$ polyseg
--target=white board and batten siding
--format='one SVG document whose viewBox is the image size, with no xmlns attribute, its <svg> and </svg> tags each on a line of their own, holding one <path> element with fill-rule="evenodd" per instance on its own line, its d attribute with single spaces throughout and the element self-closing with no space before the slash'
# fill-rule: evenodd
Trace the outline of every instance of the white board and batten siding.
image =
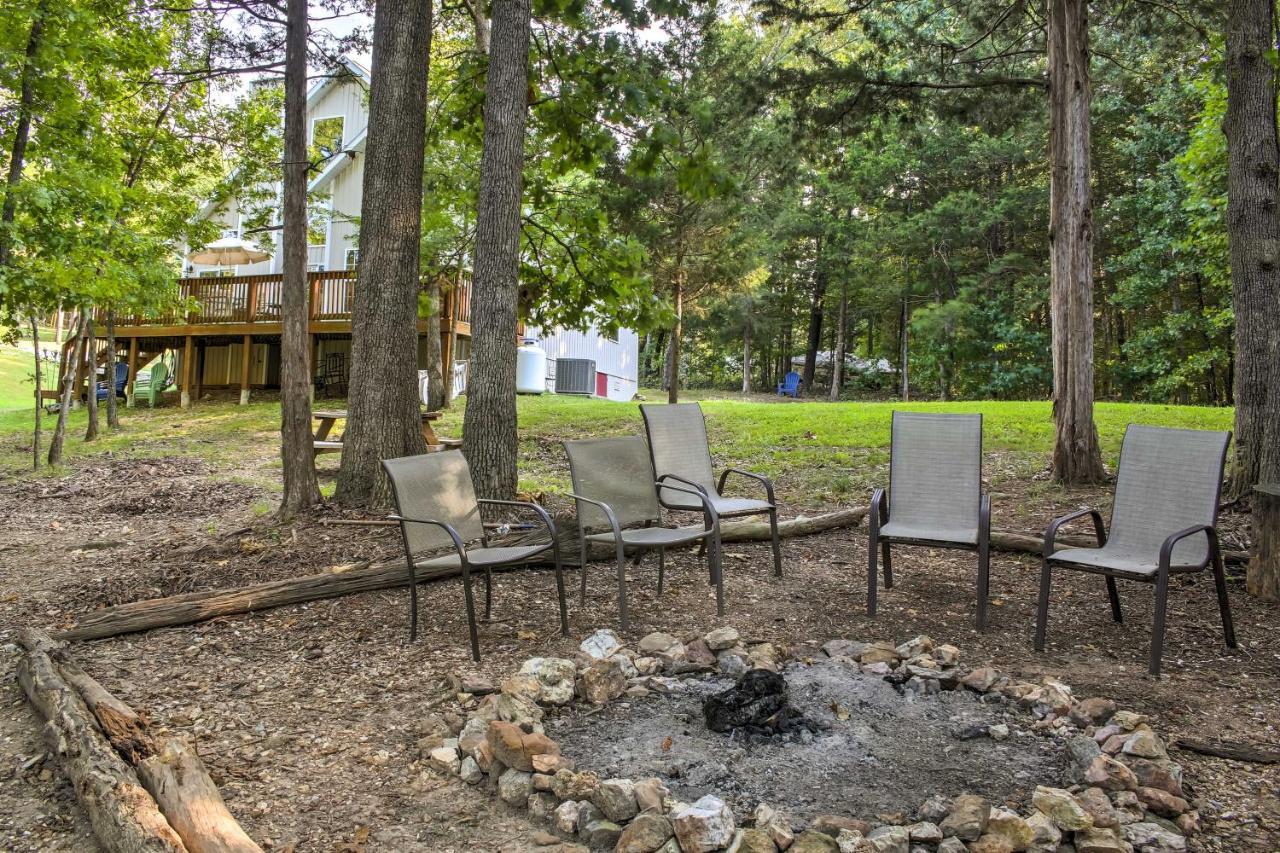
<svg viewBox="0 0 1280 853">
<path fill-rule="evenodd" d="M 604 390 L 604 394 L 596 393 L 611 400 L 624 402 L 632 400 L 638 391 L 638 335 L 630 329 L 620 329 L 613 338 L 593 327 L 585 332 L 560 328 L 544 331 L 536 327 L 528 327 L 524 338 L 532 338 L 546 351 L 548 390 L 554 392 L 556 359 L 561 358 L 588 359 L 595 361 L 597 374 L 597 392 Z M 605 379 L 598 379 L 601 373 Z"/>
</svg>

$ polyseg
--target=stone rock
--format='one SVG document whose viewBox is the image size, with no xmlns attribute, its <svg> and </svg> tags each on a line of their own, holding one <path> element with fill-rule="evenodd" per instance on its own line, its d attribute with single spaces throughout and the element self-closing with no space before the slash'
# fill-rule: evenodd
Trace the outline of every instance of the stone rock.
<svg viewBox="0 0 1280 853">
<path fill-rule="evenodd" d="M 658 657 L 667 661 L 682 660 L 685 654 L 685 647 L 675 636 L 662 632 L 653 632 L 642 638 L 637 647 L 641 655 Z"/>
<path fill-rule="evenodd" d="M 954 836 L 964 841 L 975 841 L 985 832 L 990 815 L 990 805 L 980 796 L 964 793 L 953 800 L 948 814 L 939 827 L 943 834 Z"/>
<path fill-rule="evenodd" d="M 657 853 L 673 836 L 673 828 L 671 823 L 663 814 L 647 813 L 641 815 L 626 826 L 617 842 L 614 853 Z"/>
<path fill-rule="evenodd" d="M 657 853 L 682 853 L 678 840 L 672 837 Z"/>
<path fill-rule="evenodd" d="M 585 837 L 588 825 L 597 821 L 604 820 L 604 816 L 595 805 L 588 800 L 583 800 L 578 803 L 577 825 L 580 836 Z"/>
<path fill-rule="evenodd" d="M 777 648 L 771 643 L 761 643 L 749 648 L 748 653 L 749 664 L 753 668 L 765 669 L 776 672 L 780 670 L 780 654 Z"/>
<path fill-rule="evenodd" d="M 683 805 L 672 813 L 675 835 L 684 853 L 710 853 L 728 846 L 732 842 L 736 829 L 733 814 L 723 801 L 712 795 L 705 795 L 692 805 Z"/>
<path fill-rule="evenodd" d="M 450 774 L 458 774 L 460 767 L 460 761 L 457 749 L 452 746 L 440 746 L 431 750 L 429 754 L 429 762 L 434 768 Z"/>
<path fill-rule="evenodd" d="M 717 665 L 723 674 L 736 676 L 744 673 L 751 668 L 750 658 L 746 649 L 741 647 L 734 647 L 717 653 Z"/>
<path fill-rule="evenodd" d="M 486 741 L 489 722 L 481 718 L 474 717 L 467 720 L 458 737 L 458 748 L 463 755 L 474 757 L 476 748 L 482 743 Z"/>
<path fill-rule="evenodd" d="M 494 693 L 498 690 L 491 681 L 483 676 L 472 673 L 455 674 L 451 679 L 453 688 L 457 692 L 480 696 Z"/>
<path fill-rule="evenodd" d="M 546 791 L 550 792 L 554 790 L 554 775 L 536 772 L 532 773 L 532 783 L 535 791 Z"/>
<path fill-rule="evenodd" d="M 1068 738 L 1065 744 L 1065 749 L 1070 760 L 1073 779 L 1079 780 L 1083 778 L 1087 770 L 1102 753 L 1097 743 L 1091 739 L 1082 735 L 1078 735 Z"/>
<path fill-rule="evenodd" d="M 1039 716 L 1046 716 L 1051 713 L 1059 716 L 1066 715 L 1070 710 L 1073 704 L 1073 699 L 1070 687 L 1062 682 L 1049 678 L 1045 678 L 1041 686 L 1022 698 L 1023 704 L 1028 705 Z"/>
<path fill-rule="evenodd" d="M 573 761 L 565 756 L 555 753 L 540 753 L 532 756 L 531 762 L 535 772 L 553 775 L 560 769 L 567 769 L 572 770 L 575 766 Z"/>
<path fill-rule="evenodd" d="M 504 693 L 498 695 L 495 704 L 495 711 L 496 719 L 514 724 L 528 732 L 541 732 L 544 713 L 535 701 L 516 695 Z"/>
<path fill-rule="evenodd" d="M 588 822 L 584 827 L 580 827 L 579 834 L 588 844 L 592 849 L 606 849 L 615 847 L 623 832 L 622 827 L 615 823 L 604 819 L 597 819 Z"/>
<path fill-rule="evenodd" d="M 468 784 L 477 784 L 483 780 L 485 775 L 474 758 L 470 756 L 463 758 L 460 764 L 459 773 L 461 779 Z"/>
<path fill-rule="evenodd" d="M 636 657 L 632 663 L 639 675 L 644 676 L 657 674 L 662 669 L 662 664 L 660 660 L 654 657 L 645 657 Z"/>
<path fill-rule="evenodd" d="M 531 817 L 540 820 L 551 820 L 559 803 L 552 793 L 542 791 L 536 791 L 528 797 L 526 805 Z"/>
<path fill-rule="evenodd" d="M 992 740 L 999 741 L 1007 740 L 1010 736 L 1010 729 L 1008 725 L 1003 723 L 999 723 L 988 726 L 987 733 Z"/>
<path fill-rule="evenodd" d="M 1136 793 L 1132 791 L 1119 791 L 1111 793 L 1110 797 L 1120 824 L 1124 825 L 1141 822 L 1147 819 L 1146 810 L 1139 800 Z"/>
<path fill-rule="evenodd" d="M 1161 738 L 1148 728 L 1139 728 L 1124 742 L 1122 753 L 1149 759 L 1163 759 L 1168 757 L 1165 745 Z"/>
<path fill-rule="evenodd" d="M 1140 853 L 1182 853 L 1187 850 L 1187 841 L 1182 835 L 1172 832 L 1153 822 L 1141 822 L 1128 825 L 1123 828 L 1123 837 Z"/>
<path fill-rule="evenodd" d="M 501 799 L 511 805 L 526 806 L 529 796 L 533 793 L 531 773 L 515 769 L 508 769 L 498 777 L 498 794 Z"/>
<path fill-rule="evenodd" d="M 1089 725 L 1098 725 L 1110 719 L 1116 713 L 1116 702 L 1100 697 L 1089 697 L 1078 702 L 1071 708 L 1070 719 L 1080 727 L 1083 728 Z"/>
<path fill-rule="evenodd" d="M 577 832 L 578 824 L 579 805 L 577 801 L 570 800 L 561 803 L 556 809 L 552 818 L 553 825 L 558 831 L 568 834 L 573 834 Z"/>
<path fill-rule="evenodd" d="M 764 830 L 757 828 L 751 828 L 738 831 L 733 841 L 728 848 L 728 853 L 777 853 L 777 847 L 769 836 Z"/>
<path fill-rule="evenodd" d="M 518 697 L 536 703 L 539 699 L 541 692 L 541 684 L 535 676 L 527 674 L 518 673 L 510 676 L 502 682 L 501 689 L 502 693 Z"/>
<path fill-rule="evenodd" d="M 669 789 L 656 776 L 635 781 L 633 790 L 639 812 L 663 812 L 670 793 Z"/>
<path fill-rule="evenodd" d="M 896 665 L 902 656 L 891 644 L 880 642 L 872 644 L 865 649 L 859 659 L 864 666 L 879 663 L 891 665 Z"/>
<path fill-rule="evenodd" d="M 969 853 L 1015 853 L 1015 849 L 1011 842 L 1003 836 L 989 834 L 981 836 L 977 841 L 969 843 L 968 848 Z"/>
<path fill-rule="evenodd" d="M 572 701 L 574 696 L 576 671 L 573 661 L 564 658 L 544 657 L 535 657 L 527 660 L 521 665 L 520 673 L 534 678 L 539 685 L 538 701 L 555 705 L 564 705 Z"/>
<path fill-rule="evenodd" d="M 964 842 L 954 837 L 944 838 L 937 848 L 937 853 L 967 853 L 967 848 Z"/>
<path fill-rule="evenodd" d="M 1097 787 L 1089 787 L 1075 794 L 1073 799 L 1090 815 L 1094 826 L 1103 827 L 1113 827 L 1119 825 L 1119 819 L 1105 791 Z"/>
<path fill-rule="evenodd" d="M 950 802 L 940 795 L 933 795 L 921 805 L 917 812 L 917 816 L 920 821 L 937 824 L 942 821 L 950 810 Z"/>
<path fill-rule="evenodd" d="M 548 754 L 558 754 L 559 746 L 549 738 L 542 734 L 536 733 L 527 734 L 514 724 L 496 720 L 489 724 L 486 739 L 494 758 L 510 768 L 530 773 L 534 769 L 532 760 L 535 755 Z"/>
<path fill-rule="evenodd" d="M 473 755 L 474 759 L 482 772 L 487 773 L 491 772 L 495 763 L 492 751 L 486 740 L 481 742 L 475 749 Z"/>
<path fill-rule="evenodd" d="M 868 647 L 868 643 L 844 639 L 834 639 L 823 644 L 822 651 L 830 658 L 844 657 L 859 660 L 862 654 Z"/>
<path fill-rule="evenodd" d="M 634 666 L 633 659 L 624 654 L 620 653 L 611 656 L 607 659 L 616 662 L 619 666 L 624 676 L 630 679 L 640 676 L 639 670 Z"/>
<path fill-rule="evenodd" d="M 1134 790 L 1138 787 L 1136 775 L 1126 766 L 1108 755 L 1103 754 L 1096 757 L 1083 774 L 1084 781 L 1090 784 L 1109 791 L 1124 790 Z"/>
<path fill-rule="evenodd" d="M 790 820 L 785 814 L 774 809 L 766 804 L 758 804 L 753 814 L 753 818 L 756 828 L 765 831 L 773 843 L 782 850 L 789 848 L 794 841 L 794 835 Z"/>
<path fill-rule="evenodd" d="M 1110 828 L 1091 828 L 1076 833 L 1074 840 L 1076 853 L 1130 853 L 1131 849 L 1127 843 L 1119 836 L 1117 830 Z"/>
<path fill-rule="evenodd" d="M 909 853 L 909 834 L 907 828 L 900 826 L 881 826 L 872 830 L 866 837 L 875 853 Z"/>
<path fill-rule="evenodd" d="M 913 842 L 932 844 L 940 843 L 943 839 L 943 834 L 939 828 L 935 823 L 927 821 L 921 821 L 907 827 L 909 839 Z"/>
<path fill-rule="evenodd" d="M 1037 810 L 1051 819 L 1058 828 L 1065 831 L 1077 831 L 1092 827 L 1092 818 L 1073 797 L 1070 792 L 1063 789 L 1044 786 L 1038 786 L 1033 793 L 1032 802 Z"/>
<path fill-rule="evenodd" d="M 820 815 L 813 820 L 809 828 L 812 831 L 819 832 L 834 837 L 842 830 L 847 830 L 867 836 L 871 830 L 869 825 L 866 821 L 839 815 Z"/>
<path fill-rule="evenodd" d="M 838 853 L 878 853 L 870 840 L 864 837 L 861 833 L 847 829 L 842 829 L 835 837 Z"/>
<path fill-rule="evenodd" d="M 556 796 L 562 800 L 569 800 L 590 801 L 595 790 L 599 784 L 599 780 L 596 774 L 590 771 L 575 772 L 562 769 L 554 775 L 553 790 Z"/>
<path fill-rule="evenodd" d="M 708 646 L 704 640 L 698 639 L 689 644 L 685 648 L 685 660 L 686 666 L 681 668 L 687 670 L 694 667 L 699 668 L 712 669 L 717 666 L 718 659 L 716 655 Z"/>
<path fill-rule="evenodd" d="M 1102 743 L 1101 748 L 1103 752 L 1109 755 L 1117 755 L 1121 753 L 1125 743 L 1130 735 L 1123 731 L 1118 734 L 1112 736 Z"/>
<path fill-rule="evenodd" d="M 890 663 L 883 661 L 876 661 L 878 662 L 860 665 L 860 671 L 864 674 L 879 677 L 887 676 L 894 670 Z"/>
<path fill-rule="evenodd" d="M 962 678 L 960 683 L 965 687 L 976 692 L 983 693 L 990 691 L 999 679 L 1000 675 L 996 670 L 990 667 L 978 667 Z"/>
<path fill-rule="evenodd" d="M 619 651 L 624 646 L 612 631 L 605 629 L 599 629 L 582 642 L 579 647 L 581 651 L 591 658 L 597 660 L 605 659 Z"/>
<path fill-rule="evenodd" d="M 1190 809 L 1189 803 L 1185 800 L 1160 789 L 1147 787 L 1138 787 L 1136 793 L 1139 800 L 1149 811 L 1165 817 L 1174 818 Z"/>
<path fill-rule="evenodd" d="M 1155 761 L 1143 758 L 1132 758 L 1123 761 L 1135 774 L 1139 787 L 1148 787 L 1163 790 L 1177 797 L 1185 798 L 1182 783 L 1182 767 L 1171 761 Z"/>
<path fill-rule="evenodd" d="M 958 665 L 960 658 L 960 651 L 958 647 L 949 644 L 945 644 L 935 647 L 932 651 L 932 657 L 944 667 L 952 667 Z"/>
<path fill-rule="evenodd" d="M 1122 733 L 1124 731 L 1117 725 L 1106 725 L 1096 729 L 1093 735 L 1094 741 L 1100 745 L 1105 744 L 1114 736 Z"/>
<path fill-rule="evenodd" d="M 1200 831 L 1199 811 L 1193 810 L 1178 816 L 1174 823 L 1182 834 L 1189 837 L 1198 834 Z"/>
<path fill-rule="evenodd" d="M 1027 821 L 1014 811 L 1001 807 L 997 807 L 992 809 L 986 830 L 987 837 L 996 836 L 1008 841 L 1012 851 L 1025 851 L 1033 841 L 1035 835 L 1034 830 Z"/>
<path fill-rule="evenodd" d="M 577 682 L 577 690 L 583 699 L 593 704 L 606 704 L 621 695 L 627 688 L 626 677 L 617 661 L 610 659 L 602 659 L 594 662 L 582 672 Z"/>
<path fill-rule="evenodd" d="M 702 639 L 710 651 L 717 652 L 736 646 L 740 640 L 740 634 L 735 628 L 724 626 L 713 630 L 704 635 Z"/>
<path fill-rule="evenodd" d="M 1118 711 L 1111 719 L 1108 723 L 1118 726 L 1122 729 L 1128 731 L 1133 731 L 1139 726 L 1150 723 L 1147 715 L 1141 714 L 1131 711 Z"/>
<path fill-rule="evenodd" d="M 1036 811 L 1027 820 L 1028 825 L 1033 829 L 1033 840 L 1027 849 L 1029 853 L 1055 853 L 1062 839 L 1063 834 L 1050 817 L 1042 812 Z"/>
<path fill-rule="evenodd" d="M 920 635 L 911 639 L 896 647 L 896 651 L 901 658 L 909 659 L 928 652 L 932 651 L 935 645 L 934 640 L 926 635 Z"/>
<path fill-rule="evenodd" d="M 610 821 L 621 824 L 635 817 L 639 811 L 634 790 L 634 783 L 629 779 L 614 778 L 601 781 L 590 799 Z"/>
<path fill-rule="evenodd" d="M 839 853 L 839 847 L 835 838 L 824 833 L 809 830 L 800 834 L 789 849 L 789 853 Z"/>
</svg>

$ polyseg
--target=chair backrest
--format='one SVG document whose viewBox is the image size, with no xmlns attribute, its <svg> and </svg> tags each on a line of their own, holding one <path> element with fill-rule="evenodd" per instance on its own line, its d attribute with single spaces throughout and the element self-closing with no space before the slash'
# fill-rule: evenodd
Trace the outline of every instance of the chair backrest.
<svg viewBox="0 0 1280 853">
<path fill-rule="evenodd" d="M 129 368 L 128 363 L 117 361 L 115 367 L 114 389 L 117 394 L 122 394 L 128 382 Z"/>
<path fill-rule="evenodd" d="M 655 475 L 674 474 L 698 484 L 715 495 L 716 487 L 703 414 L 698 403 L 664 405 L 642 404 L 640 408 L 645 422 L 653 468 Z M 671 507 L 702 509 L 702 503 L 688 494 L 664 488 L 659 491 L 662 503 Z"/>
<path fill-rule="evenodd" d="M 639 436 L 620 437 L 569 441 L 564 443 L 569 462 L 574 493 L 609 504 L 621 527 L 660 519 L 660 511 L 654 486 L 655 477 L 645 440 Z M 593 529 L 608 527 L 608 519 L 599 507 L 580 501 L 577 505 L 578 518 L 583 527 Z"/>
<path fill-rule="evenodd" d="M 784 376 L 783 388 L 786 390 L 792 390 L 797 389 L 800 383 L 801 376 L 798 372 L 790 371 Z"/>
<path fill-rule="evenodd" d="M 982 453 L 982 414 L 948 414 L 893 411 L 892 425 L 889 505 L 891 521 L 936 527 L 977 528 L 980 508 Z"/>
<path fill-rule="evenodd" d="M 483 534 L 483 525 L 468 465 L 464 454 L 456 452 L 441 452 L 383 460 L 382 464 L 391 480 L 398 512 L 404 517 L 440 521 L 450 524 L 464 542 L 480 538 Z M 405 524 L 405 529 L 409 552 L 413 554 L 452 545 L 452 541 L 445 531 L 435 525 Z"/>
<path fill-rule="evenodd" d="M 147 394 L 150 404 L 154 407 L 158 396 L 168 384 L 168 368 L 164 360 L 160 359 L 151 366 L 150 371 Z"/>
<path fill-rule="evenodd" d="M 1130 424 L 1126 430 L 1121 452 L 1109 536 L 1112 545 L 1157 557 L 1162 544 L 1169 535 L 1195 525 L 1215 525 L 1226 452 L 1231 436 L 1230 432 L 1164 428 Z M 1207 538 L 1197 534 L 1176 544 L 1172 556 L 1173 565 L 1201 565 L 1208 557 Z"/>
</svg>

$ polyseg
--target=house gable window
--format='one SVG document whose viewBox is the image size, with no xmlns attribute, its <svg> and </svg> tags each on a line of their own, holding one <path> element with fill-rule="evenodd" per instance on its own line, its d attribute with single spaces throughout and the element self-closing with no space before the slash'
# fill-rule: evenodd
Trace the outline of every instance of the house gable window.
<svg viewBox="0 0 1280 853">
<path fill-rule="evenodd" d="M 313 119 L 311 129 L 311 141 L 309 156 L 314 168 L 324 168 L 321 164 L 343 150 L 344 128 L 345 117 L 340 116 L 321 117 Z"/>
</svg>

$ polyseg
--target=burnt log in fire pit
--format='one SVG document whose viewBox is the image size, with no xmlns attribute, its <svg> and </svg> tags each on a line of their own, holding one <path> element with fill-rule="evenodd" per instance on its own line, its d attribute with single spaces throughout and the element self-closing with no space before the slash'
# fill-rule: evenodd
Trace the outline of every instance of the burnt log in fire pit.
<svg viewBox="0 0 1280 853">
<path fill-rule="evenodd" d="M 703 703 L 704 718 L 708 729 L 720 733 L 731 733 L 739 730 L 752 734 L 765 736 L 784 734 L 802 729 L 813 731 L 816 727 L 798 710 L 790 705 L 786 680 L 781 674 L 765 669 L 752 669 L 743 674 L 734 686 L 709 697 Z"/>
</svg>

